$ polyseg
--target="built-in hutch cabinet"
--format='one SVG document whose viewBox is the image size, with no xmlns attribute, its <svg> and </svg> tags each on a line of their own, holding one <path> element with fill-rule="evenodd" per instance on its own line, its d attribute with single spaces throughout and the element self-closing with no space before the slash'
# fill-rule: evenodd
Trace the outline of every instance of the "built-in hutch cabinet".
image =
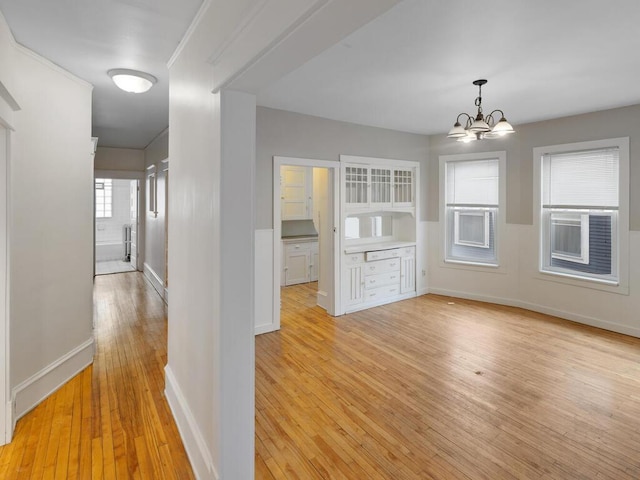
<svg viewBox="0 0 640 480">
<path fill-rule="evenodd" d="M 416 180 L 419 176 L 419 164 L 415 162 L 400 161 L 363 157 L 341 156 L 342 168 L 342 222 L 343 226 L 342 245 L 342 306 L 345 313 L 363 309 L 416 296 L 416 248 L 418 213 L 418 191 Z"/>
<path fill-rule="evenodd" d="M 415 167 L 403 167 L 365 166 L 361 164 L 345 164 L 344 168 L 345 188 L 345 207 L 346 211 L 363 210 L 385 210 L 397 208 L 413 208 L 415 204 Z"/>
</svg>

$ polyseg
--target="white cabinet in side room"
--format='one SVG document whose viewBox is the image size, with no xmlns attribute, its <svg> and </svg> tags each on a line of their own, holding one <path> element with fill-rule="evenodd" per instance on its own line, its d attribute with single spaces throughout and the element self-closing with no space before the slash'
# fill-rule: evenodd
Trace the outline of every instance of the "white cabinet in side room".
<svg viewBox="0 0 640 480">
<path fill-rule="evenodd" d="M 281 166 L 281 220 L 303 220 L 312 218 L 312 169 L 309 167 L 297 166 Z"/>
<path fill-rule="evenodd" d="M 310 250 L 310 282 L 318 281 L 319 275 L 320 262 L 319 253 L 319 242 L 312 242 Z"/>
<path fill-rule="evenodd" d="M 283 271 L 284 281 L 280 283 L 286 286 L 317 281 L 319 261 L 318 244 L 317 240 L 303 241 L 296 242 L 283 242 L 284 260 L 283 262 L 284 266 Z"/>
</svg>

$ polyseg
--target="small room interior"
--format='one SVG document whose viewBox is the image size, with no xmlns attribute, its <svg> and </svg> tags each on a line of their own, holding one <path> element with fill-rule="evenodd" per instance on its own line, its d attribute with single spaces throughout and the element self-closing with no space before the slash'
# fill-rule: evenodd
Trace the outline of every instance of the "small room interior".
<svg viewBox="0 0 640 480">
<path fill-rule="evenodd" d="M 307 165 L 280 165 L 280 174 L 281 262 L 280 284 L 283 289 L 288 286 L 308 283 L 315 290 L 316 304 L 327 310 L 327 291 L 333 271 L 329 259 L 333 257 L 332 234 L 333 222 L 330 214 L 333 202 L 333 193 L 330 178 L 332 174 L 329 169 Z"/>
<path fill-rule="evenodd" d="M 135 261 L 137 254 L 137 243 L 136 239 L 137 225 L 138 191 L 138 180 L 111 178 L 95 178 L 95 275 L 129 272 L 136 270 Z"/>
</svg>

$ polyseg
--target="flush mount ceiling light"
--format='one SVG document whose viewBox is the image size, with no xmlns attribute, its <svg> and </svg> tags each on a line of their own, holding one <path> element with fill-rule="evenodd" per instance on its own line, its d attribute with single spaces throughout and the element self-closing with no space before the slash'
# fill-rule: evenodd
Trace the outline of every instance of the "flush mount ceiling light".
<svg viewBox="0 0 640 480">
<path fill-rule="evenodd" d="M 497 109 L 493 111 L 488 115 L 484 117 L 482 109 L 482 101 L 481 92 L 482 86 L 487 83 L 487 79 L 478 79 L 473 82 L 479 89 L 479 94 L 475 101 L 475 105 L 478 109 L 475 118 L 466 113 L 460 113 L 453 127 L 448 134 L 448 138 L 453 138 L 466 143 L 470 141 L 499 137 L 516 132 L 513 128 L 507 121 L 502 110 Z M 463 127 L 460 122 L 461 117 L 466 117 L 465 126 Z M 494 114 L 500 113 L 500 118 L 496 124 Z"/>
<path fill-rule="evenodd" d="M 149 90 L 157 81 L 156 77 L 146 73 L 129 69 L 112 69 L 107 72 L 117 86 L 124 91 L 132 93 L 143 93 Z"/>
</svg>

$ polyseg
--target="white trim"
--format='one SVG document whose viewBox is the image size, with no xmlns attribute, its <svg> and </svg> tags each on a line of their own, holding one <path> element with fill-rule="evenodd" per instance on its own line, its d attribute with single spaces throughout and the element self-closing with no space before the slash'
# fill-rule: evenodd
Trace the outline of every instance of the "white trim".
<svg viewBox="0 0 640 480">
<path fill-rule="evenodd" d="M 13 111 L 17 111 L 21 110 L 19 105 L 15 99 L 8 90 L 4 84 L 0 80 L 0 96 L 6 103 L 9 108 Z"/>
<path fill-rule="evenodd" d="M 93 363 L 94 347 L 94 339 L 90 338 L 16 386 L 12 391 L 12 399 L 15 410 L 14 415 L 14 426 L 16 421 L 40 403 L 85 368 Z"/>
<path fill-rule="evenodd" d="M 595 327 L 640 338 L 640 328 L 633 327 L 573 313 L 518 300 L 492 296 L 445 289 L 431 288 L 428 293 L 478 301 L 501 305 L 516 307 L 565 319 L 586 325 Z"/>
<path fill-rule="evenodd" d="M 493 151 L 439 156 L 439 198 L 440 206 L 439 210 L 440 220 L 440 245 L 439 266 L 450 268 L 455 265 L 455 268 L 469 268 L 478 270 L 504 273 L 507 269 L 505 249 L 502 245 L 507 245 L 506 212 L 506 151 Z M 495 227 L 495 244 L 496 264 L 490 264 L 468 260 L 447 259 L 447 228 L 446 216 L 447 212 L 446 191 L 446 162 L 494 160 L 498 158 L 499 172 L 499 191 L 497 221 Z"/>
<path fill-rule="evenodd" d="M 627 295 L 629 294 L 629 262 L 630 258 L 629 243 L 629 208 L 630 170 L 629 137 L 620 137 L 607 139 L 538 147 L 533 148 L 533 226 L 537 241 L 537 271 L 533 274 L 536 279 L 546 281 L 553 281 L 569 285 Z M 543 229 L 541 223 L 542 201 L 542 166 L 543 156 L 552 153 L 563 153 L 567 152 L 604 149 L 608 147 L 618 147 L 619 159 L 619 193 L 617 245 L 617 269 L 618 277 L 617 286 L 607 279 L 603 282 L 599 279 L 576 275 L 567 275 L 560 272 L 543 271 L 543 258 L 544 246 L 542 240 Z"/>
<path fill-rule="evenodd" d="M 0 168 L 0 190 L 4 190 L 4 194 L 0 200 L 0 232 L 2 236 L 0 243 L 0 271 L 2 275 L 0 279 L 0 405 L 9 406 L 4 412 L 0 411 L 1 418 L 0 425 L 0 445 L 10 442 L 13 434 L 13 414 L 11 390 L 10 349 L 10 265 L 11 261 L 9 252 L 10 238 L 9 234 L 11 210 L 10 206 L 11 198 L 10 170 L 11 164 L 12 131 L 5 127 L 0 127 L 0 132 L 4 133 L 4 141 L 0 142 L 4 147 L 4 151 L 0 156 L 1 161 Z M 4 120 L 0 114 L 0 121 Z"/>
<path fill-rule="evenodd" d="M 97 178 L 125 179 L 126 180 L 141 180 L 145 178 L 144 172 L 123 170 L 100 170 L 96 169 L 94 172 L 94 179 Z"/>
<path fill-rule="evenodd" d="M 281 32 L 265 46 L 247 59 L 241 62 L 237 68 L 234 68 L 234 73 L 227 75 L 221 82 L 214 78 L 214 84 L 212 89 L 212 93 L 216 94 L 223 90 L 232 86 L 232 83 L 243 75 L 267 55 L 274 50 L 286 39 L 303 25 L 320 10 L 328 4 L 329 0 L 315 0 L 312 5 L 305 10 L 290 25 L 277 25 L 276 27 Z M 232 34 L 234 36 L 228 45 L 226 39 L 222 49 L 223 50 L 218 52 L 215 58 L 217 64 L 219 64 L 222 56 L 228 48 L 242 42 L 241 38 L 241 34 L 252 27 L 256 30 L 262 30 L 265 25 L 258 25 L 256 29 L 256 19 L 262 20 L 265 16 L 261 17 L 259 14 L 263 9 L 264 4 L 275 3 L 273 0 L 262 0 L 262 3 L 251 9 L 248 19 L 244 18 L 239 21 L 236 28 Z M 285 1 L 278 1 L 281 5 L 271 6 L 274 11 L 279 7 L 286 8 L 290 8 Z M 273 31 L 273 25 L 268 30 Z"/>
<path fill-rule="evenodd" d="M 175 421 L 196 478 L 201 479 L 208 478 L 219 479 L 219 477 L 203 435 L 191 411 L 179 385 L 169 365 L 165 366 L 165 395 Z"/>
<path fill-rule="evenodd" d="M 216 67 L 223 55 L 225 54 L 229 47 L 233 45 L 244 31 L 250 28 L 255 21 L 260 15 L 270 1 L 271 0 L 260 0 L 248 10 L 230 33 L 221 43 L 208 58 L 207 62 Z"/>
<path fill-rule="evenodd" d="M 333 249 L 334 253 L 333 270 L 333 284 L 334 288 L 333 297 L 333 310 L 327 310 L 330 315 L 338 315 L 342 312 L 341 299 L 341 239 L 341 212 L 340 191 L 341 164 L 337 161 L 309 159 L 293 157 L 273 156 L 273 163 L 273 277 L 273 330 L 278 330 L 280 326 L 280 313 L 281 297 L 280 293 L 281 277 L 281 221 L 280 198 L 280 166 L 285 165 L 304 166 L 329 169 L 333 171 L 333 212 L 334 236 Z"/>
<path fill-rule="evenodd" d="M 81 78 L 68 71 L 35 52 L 17 42 L 14 45 L 17 51 L 31 58 L 46 67 L 56 72 L 61 74 L 76 83 L 80 86 L 88 88 L 91 92 L 93 89 L 93 85 Z"/>
<path fill-rule="evenodd" d="M 190 40 L 212 2 L 212 0 L 204 0 L 178 45 L 167 62 L 167 67 L 169 70 L 182 52 L 187 44 Z"/>
<path fill-rule="evenodd" d="M 254 327 L 256 335 L 270 332 L 278 329 L 273 321 L 273 308 L 274 294 L 272 282 L 274 281 L 274 274 L 273 270 L 276 266 L 273 255 L 273 246 L 274 236 L 273 229 L 256 229 L 254 238 L 255 246 L 255 252 L 254 256 L 255 260 L 254 268 L 255 276 L 255 311 L 254 318 L 255 323 Z M 261 320 L 264 316 L 268 316 L 266 323 Z"/>
<path fill-rule="evenodd" d="M 145 276 L 163 300 L 165 300 L 165 292 L 164 283 L 159 275 L 144 261 L 143 267 L 143 271 Z"/>
</svg>

